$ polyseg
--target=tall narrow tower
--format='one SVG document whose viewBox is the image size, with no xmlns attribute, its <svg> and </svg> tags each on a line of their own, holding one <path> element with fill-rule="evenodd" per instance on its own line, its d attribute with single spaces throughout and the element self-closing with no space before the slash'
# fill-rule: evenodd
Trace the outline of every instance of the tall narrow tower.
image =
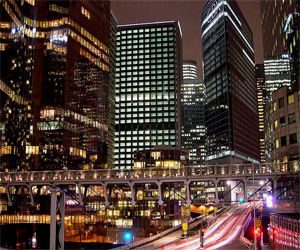
<svg viewBox="0 0 300 250">
<path fill-rule="evenodd" d="M 259 144 L 258 125 L 257 102 L 256 85 L 254 67 L 254 54 L 252 33 L 238 5 L 235 1 L 215 0 L 208 0 L 202 11 L 202 39 L 205 82 L 207 98 L 206 115 L 207 138 L 208 148 L 207 160 L 219 162 L 230 163 L 248 161 L 259 162 Z"/>
</svg>

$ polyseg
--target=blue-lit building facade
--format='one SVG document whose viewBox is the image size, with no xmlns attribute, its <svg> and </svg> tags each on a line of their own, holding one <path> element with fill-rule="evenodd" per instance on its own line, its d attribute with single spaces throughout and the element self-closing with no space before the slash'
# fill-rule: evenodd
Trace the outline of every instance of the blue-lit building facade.
<svg viewBox="0 0 300 250">
<path fill-rule="evenodd" d="M 134 152 L 143 150 L 152 149 L 157 145 L 168 145 L 178 149 L 181 145 L 180 126 L 180 84 L 182 76 L 182 61 L 181 42 L 182 36 L 179 23 L 174 21 L 163 22 L 140 24 L 124 25 L 118 26 L 117 43 L 116 84 L 115 149 L 115 168 L 131 168 L 134 164 L 133 160 Z"/>
<path fill-rule="evenodd" d="M 256 85 L 254 69 L 254 60 L 253 37 L 252 33 L 240 9 L 235 1 L 231 1 L 219 0 L 215 1 L 209 0 L 205 5 L 202 11 L 202 23 L 201 27 L 202 31 L 202 48 L 207 102 L 206 109 L 207 145 L 207 161 L 224 162 L 228 163 L 248 161 L 255 162 L 259 162 L 259 146 L 258 123 Z"/>
</svg>

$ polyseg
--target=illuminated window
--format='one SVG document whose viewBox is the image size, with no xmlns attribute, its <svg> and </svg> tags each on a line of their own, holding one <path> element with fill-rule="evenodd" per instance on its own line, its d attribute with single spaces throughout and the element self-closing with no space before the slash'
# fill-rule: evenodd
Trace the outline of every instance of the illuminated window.
<svg viewBox="0 0 300 250">
<path fill-rule="evenodd" d="M 290 94 L 289 96 L 288 94 L 288 104 L 290 104 L 294 103 L 295 99 L 294 101 L 294 94 Z"/>
<path fill-rule="evenodd" d="M 88 11 L 83 7 L 81 9 L 81 13 L 89 19 L 90 19 L 90 12 Z"/>
<path fill-rule="evenodd" d="M 24 1 L 33 6 L 35 5 L 35 0 L 26 0 Z"/>
<path fill-rule="evenodd" d="M 277 103 L 275 101 L 273 104 L 273 111 L 276 111 L 277 109 Z"/>
<path fill-rule="evenodd" d="M 279 148 L 279 139 L 276 139 L 275 142 L 275 148 Z"/>
<path fill-rule="evenodd" d="M 274 123 L 274 129 L 277 129 L 278 127 L 278 120 L 275 120 Z"/>
</svg>

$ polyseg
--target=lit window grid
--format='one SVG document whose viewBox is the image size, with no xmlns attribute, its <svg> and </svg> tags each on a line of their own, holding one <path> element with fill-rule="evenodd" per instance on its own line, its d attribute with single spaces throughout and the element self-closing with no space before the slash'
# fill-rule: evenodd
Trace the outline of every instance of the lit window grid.
<svg viewBox="0 0 300 250">
<path fill-rule="evenodd" d="M 117 54 L 117 60 L 116 109 L 116 124 L 125 124 L 148 123 L 175 122 L 177 118 L 175 111 L 176 98 L 175 89 L 175 72 L 174 61 L 175 52 L 173 27 L 162 27 L 160 35 L 153 33 L 153 28 L 144 29 L 145 33 L 140 31 L 140 29 L 128 30 L 124 34 L 124 30 L 118 33 Z M 161 130 L 152 128 L 151 131 L 139 131 L 138 135 L 134 135 L 138 131 L 126 131 L 127 137 L 118 135 L 125 131 L 116 132 L 115 143 L 115 166 L 122 168 L 133 163 L 133 152 L 136 150 L 148 149 L 156 145 L 170 145 L 175 146 L 176 136 L 175 129 Z M 155 39 L 155 47 L 150 39 Z M 139 31 L 138 35 L 132 32 Z"/>
</svg>

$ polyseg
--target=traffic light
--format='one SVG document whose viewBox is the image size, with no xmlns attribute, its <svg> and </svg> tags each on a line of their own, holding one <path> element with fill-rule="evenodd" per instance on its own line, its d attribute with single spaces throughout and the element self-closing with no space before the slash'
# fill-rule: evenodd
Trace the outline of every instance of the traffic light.
<svg viewBox="0 0 300 250">
<path fill-rule="evenodd" d="M 132 238 L 132 234 L 129 232 L 125 232 L 124 237 L 125 242 L 130 242 Z"/>
<path fill-rule="evenodd" d="M 244 198 L 240 198 L 240 203 L 244 203 Z"/>
<path fill-rule="evenodd" d="M 200 232 L 201 230 L 201 236 L 204 236 L 205 228 L 201 228 Z"/>
<path fill-rule="evenodd" d="M 255 235 L 256 238 L 260 238 L 261 234 L 261 230 L 260 227 L 256 227 L 254 231 Z"/>
</svg>

